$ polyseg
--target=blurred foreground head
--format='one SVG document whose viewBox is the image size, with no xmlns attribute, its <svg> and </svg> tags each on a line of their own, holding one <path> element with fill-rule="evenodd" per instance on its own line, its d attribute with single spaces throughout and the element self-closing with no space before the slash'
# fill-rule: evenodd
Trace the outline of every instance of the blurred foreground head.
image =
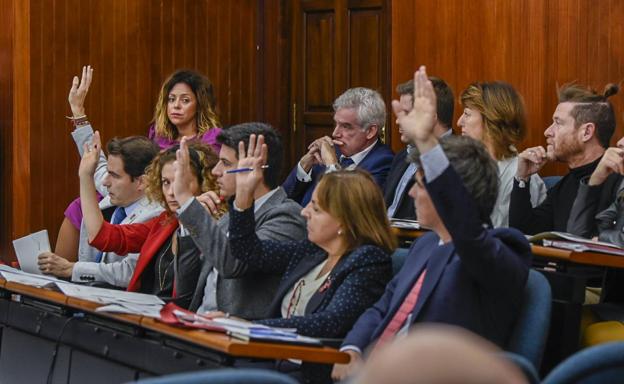
<svg viewBox="0 0 624 384">
<path fill-rule="evenodd" d="M 519 369 L 498 354 L 501 350 L 486 340 L 461 328 L 445 325 L 422 325 L 413 328 L 408 336 L 393 343 L 373 354 L 353 383 L 360 384 L 414 384 L 419 383 L 438 384 L 526 384 L 527 380 Z"/>
</svg>

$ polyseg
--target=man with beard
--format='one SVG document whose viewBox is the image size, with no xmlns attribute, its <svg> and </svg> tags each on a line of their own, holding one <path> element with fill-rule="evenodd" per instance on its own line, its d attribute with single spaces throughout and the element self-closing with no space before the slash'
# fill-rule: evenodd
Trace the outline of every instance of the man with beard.
<svg viewBox="0 0 624 384">
<path fill-rule="evenodd" d="M 527 234 L 533 234 L 545 231 L 568 231 L 573 224 L 569 222 L 572 207 L 581 183 L 587 183 L 591 175 L 597 168 L 613 134 L 616 125 L 613 107 L 607 99 L 618 92 L 618 86 L 608 84 L 603 94 L 598 94 L 594 91 L 576 84 L 566 84 L 559 91 L 559 103 L 553 115 L 553 122 L 544 133 L 547 139 L 547 150 L 540 146 L 526 149 L 519 156 L 518 166 L 510 201 L 509 224 Z M 529 189 L 529 177 L 540 170 L 547 161 L 559 161 L 565 163 L 571 171 L 549 190 L 547 198 L 537 207 L 531 208 Z M 599 196 L 596 212 L 604 210 L 614 199 L 621 176 L 615 172 L 602 179 L 601 183 L 591 186 L 593 194 Z"/>
</svg>

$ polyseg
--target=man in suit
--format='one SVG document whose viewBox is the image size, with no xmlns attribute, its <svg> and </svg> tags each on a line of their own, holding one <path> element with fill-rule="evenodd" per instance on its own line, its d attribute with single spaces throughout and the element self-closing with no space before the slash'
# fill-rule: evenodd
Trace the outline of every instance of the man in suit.
<svg viewBox="0 0 624 384">
<path fill-rule="evenodd" d="M 400 141 L 408 146 L 398 153 L 393 160 L 386 182 L 384 190 L 384 197 L 389 218 L 416 220 L 413 200 L 408 193 L 414 182 L 416 167 L 414 163 L 410 163 L 407 159 L 409 153 L 413 151 L 414 147 L 409 140 L 399 124 Z M 452 88 L 443 80 L 432 76 L 428 79 L 432 82 L 436 95 L 437 105 L 437 116 L 433 134 L 438 138 L 452 134 L 452 123 L 454 107 L 454 98 Z M 396 89 L 400 96 L 399 103 L 406 114 L 412 109 L 414 84 L 412 79 L 404 83 L 398 85 Z"/>
<path fill-rule="evenodd" d="M 306 237 L 305 222 L 300 213 L 301 207 L 295 202 L 287 198 L 286 193 L 278 184 L 283 154 L 283 147 L 278 133 L 269 125 L 261 123 L 244 123 L 223 130 L 216 139 L 221 145 L 218 163 L 211 172 L 217 177 L 220 193 L 209 192 L 197 198 L 193 197 L 188 183 L 192 178 L 188 164 L 184 157 L 185 148 L 182 148 L 176 166 L 176 174 L 174 184 L 174 193 L 181 207 L 178 211 L 178 218 L 183 227 L 193 235 L 202 254 L 203 263 L 196 290 L 189 309 L 198 312 L 205 312 L 218 310 L 249 319 L 258 319 L 266 316 L 281 277 L 277 275 L 257 275 L 247 278 L 239 278 L 246 267 L 231 256 L 228 240 L 229 213 L 216 222 L 208 212 L 216 212 L 218 207 L 228 201 L 233 205 L 236 188 L 239 143 L 243 143 L 246 149 L 252 134 L 264 136 L 268 151 L 268 168 L 263 171 L 263 182 L 253 191 L 256 231 L 260 239 L 284 241 L 289 240 L 300 240 Z"/>
<path fill-rule="evenodd" d="M 144 173 L 146 168 L 158 153 L 158 149 L 149 138 L 138 136 L 134 136 L 120 139 L 114 138 L 107 143 L 108 160 L 104 162 L 107 170 L 103 180 L 103 185 L 106 189 L 107 195 L 98 205 L 109 221 L 116 224 L 125 224 L 145 222 L 161 213 L 163 209 L 158 204 L 150 203 L 145 195 L 146 182 Z M 109 252 L 101 252 L 97 249 L 89 245 L 87 231 L 83 221 L 81 227 L 77 262 L 71 262 L 51 252 L 42 253 L 39 257 L 39 265 L 43 272 L 60 277 L 69 278 L 73 281 L 80 282 L 104 282 L 115 286 L 126 287 L 131 278 L 138 254 L 130 254 L 126 256 L 122 256 Z"/>
<path fill-rule="evenodd" d="M 480 335 L 500 346 L 506 342 L 520 308 L 531 261 L 530 247 L 524 236 L 515 229 L 490 229 L 486 224 L 496 199 L 498 187 L 498 174 L 496 165 L 483 145 L 468 137 L 451 136 L 438 140 L 433 133 L 436 111 L 435 93 L 423 66 L 415 75 L 414 107 L 407 115 L 398 101 L 393 101 L 393 108 L 402 127 L 419 152 L 409 158 L 418 163 L 420 169 L 410 193 L 414 199 L 419 220 L 422 225 L 432 230 L 413 245 L 402 269 L 388 285 L 382 298 L 362 315 L 344 340 L 342 349 L 352 356 L 349 364 L 335 366 L 332 375 L 336 379 L 342 379 L 354 373 L 363 360 L 364 354 L 388 343 L 408 331 L 412 324 L 423 322 L 445 323 L 462 327 Z"/>
<path fill-rule="evenodd" d="M 342 168 L 351 169 L 357 167 L 371 173 L 377 184 L 383 189 L 393 157 L 392 151 L 378 139 L 379 134 L 386 121 L 386 109 L 385 104 L 379 93 L 371 89 L 358 87 L 349 89 L 337 98 L 333 104 L 335 127 L 331 137 L 325 136 L 316 140 L 308 147 L 308 151 L 300 160 L 283 184 L 284 189 L 289 197 L 305 206 L 310 200 L 313 191 L 320 177 L 323 173 Z"/>
</svg>

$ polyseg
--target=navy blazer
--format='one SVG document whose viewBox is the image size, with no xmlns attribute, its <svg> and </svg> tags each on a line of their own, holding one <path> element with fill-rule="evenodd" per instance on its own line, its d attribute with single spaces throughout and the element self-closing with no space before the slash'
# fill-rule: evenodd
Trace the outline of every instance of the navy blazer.
<svg viewBox="0 0 624 384">
<path fill-rule="evenodd" d="M 357 166 L 360 169 L 368 171 L 373 177 L 375 181 L 380 187 L 383 190 L 385 184 L 386 178 L 393 160 L 393 153 L 390 148 L 378 140 L 371 150 Z M 319 165 L 315 165 L 311 171 L 311 176 L 312 180 L 309 182 L 302 182 L 297 179 L 297 164 L 282 185 L 289 198 L 294 200 L 304 207 L 307 205 L 311 198 L 313 191 L 317 184 L 320 178 L 325 173 L 325 166 Z M 337 149 L 337 157 L 340 158 L 340 153 Z"/>
<path fill-rule="evenodd" d="M 364 245 L 343 256 L 330 273 L 328 278 L 329 284 L 323 284 L 306 305 L 305 316 L 294 316 L 288 319 L 282 318 L 281 307 L 283 298 L 298 280 L 327 258 L 326 252 L 307 240 L 285 242 L 261 240 L 256 236 L 253 209 L 251 208 L 243 212 L 230 211 L 229 242 L 232 255 L 247 265 L 246 273 L 260 273 L 281 274 L 282 278 L 270 308 L 269 316 L 274 316 L 274 319 L 256 321 L 267 325 L 297 329 L 298 333 L 309 336 L 334 338 L 343 337 L 351 328 L 359 316 L 379 299 L 392 275 L 391 258 L 389 254 L 377 246 Z"/>
<path fill-rule="evenodd" d="M 387 209 L 391 206 L 394 199 L 395 193 L 399 183 L 410 163 L 407 160 L 407 149 L 404 149 L 396 154 L 387 177 L 384 189 L 384 198 Z M 414 178 L 411 178 L 400 197 L 398 204 L 393 216 L 394 218 L 403 219 L 416 220 L 416 213 L 413 199 L 407 194 L 414 183 Z"/>
<path fill-rule="evenodd" d="M 382 298 L 362 315 L 347 336 L 343 344 L 356 346 L 363 351 L 375 342 L 394 315 L 424 269 L 428 269 L 417 303 L 412 313 L 411 322 L 436 322 L 457 325 L 472 331 L 501 346 L 505 345 L 523 301 L 523 293 L 527 278 L 532 255 L 529 245 L 523 234 L 514 229 L 487 229 L 482 226 L 476 205 L 453 168 L 449 166 L 445 171 L 426 186 L 438 213 L 454 241 L 439 246 L 439 237 L 433 233 L 428 233 L 412 246 L 406 261 L 401 270 L 388 285 Z"/>
</svg>

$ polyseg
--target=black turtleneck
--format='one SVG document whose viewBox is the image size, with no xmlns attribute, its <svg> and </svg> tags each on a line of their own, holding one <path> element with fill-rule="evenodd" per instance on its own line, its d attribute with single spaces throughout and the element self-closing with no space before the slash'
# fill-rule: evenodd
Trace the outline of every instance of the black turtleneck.
<svg viewBox="0 0 624 384">
<path fill-rule="evenodd" d="M 590 176 L 597 166 L 601 158 L 592 162 L 572 169 L 555 185 L 549 189 L 546 199 L 538 206 L 534 208 L 531 207 L 529 186 L 527 182 L 525 188 L 520 188 L 519 183 L 515 180 L 510 200 L 509 225 L 518 229 L 527 234 L 534 234 L 547 231 L 568 231 L 567 225 L 570 214 L 581 180 Z M 621 176 L 617 174 L 611 174 L 600 187 L 600 198 L 596 213 L 605 209 L 614 201 Z"/>
</svg>

